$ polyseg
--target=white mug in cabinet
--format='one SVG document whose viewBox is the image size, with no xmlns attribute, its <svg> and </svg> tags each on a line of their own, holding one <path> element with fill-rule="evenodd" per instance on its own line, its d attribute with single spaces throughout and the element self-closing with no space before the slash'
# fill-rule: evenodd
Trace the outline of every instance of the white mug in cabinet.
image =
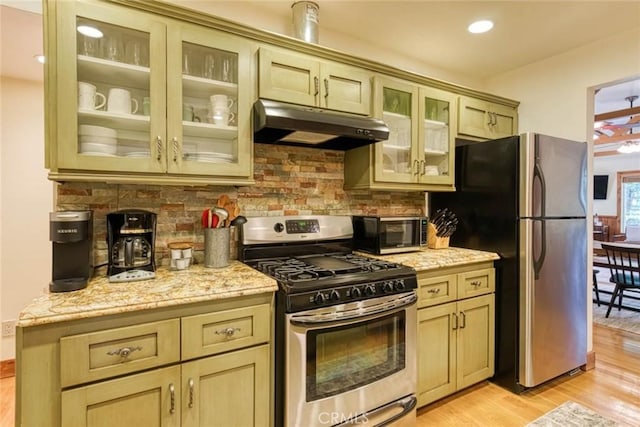
<svg viewBox="0 0 640 427">
<path fill-rule="evenodd" d="M 81 110 L 94 110 L 102 108 L 106 102 L 106 97 L 101 93 L 97 92 L 96 86 L 86 82 L 78 82 L 78 108 Z M 101 99 L 99 103 L 97 103 L 97 99 Z"/>
<path fill-rule="evenodd" d="M 131 114 L 135 114 L 138 109 L 138 103 L 136 99 L 131 98 L 131 93 L 127 90 L 119 88 L 113 88 L 109 90 L 107 109 L 110 113 Z"/>
<path fill-rule="evenodd" d="M 210 96 L 210 100 L 212 109 L 220 109 L 224 108 L 229 109 L 233 106 L 234 100 L 226 95 L 222 94 L 218 94 Z"/>
</svg>

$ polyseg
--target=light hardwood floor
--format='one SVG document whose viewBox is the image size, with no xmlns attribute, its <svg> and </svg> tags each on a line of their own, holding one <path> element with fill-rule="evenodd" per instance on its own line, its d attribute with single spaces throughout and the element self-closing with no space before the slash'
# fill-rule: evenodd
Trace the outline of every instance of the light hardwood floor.
<svg viewBox="0 0 640 427">
<path fill-rule="evenodd" d="M 458 426 L 473 426 L 510 427 L 523 426 L 559 405 L 569 400 L 579 403 L 623 425 L 632 426 L 640 426 L 640 335 L 600 326 L 594 324 L 594 350 L 596 354 L 596 368 L 587 372 L 582 372 L 570 377 L 564 377 L 520 395 L 513 394 L 489 382 L 484 382 L 419 410 L 417 427 Z M 0 426 L 4 427 L 13 426 L 15 381 L 11 378 L 0 379 Z"/>
</svg>

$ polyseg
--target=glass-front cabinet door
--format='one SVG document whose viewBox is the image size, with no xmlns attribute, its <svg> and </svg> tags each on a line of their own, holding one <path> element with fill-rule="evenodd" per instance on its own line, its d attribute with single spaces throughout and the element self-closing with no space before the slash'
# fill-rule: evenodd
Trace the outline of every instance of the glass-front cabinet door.
<svg viewBox="0 0 640 427">
<path fill-rule="evenodd" d="M 248 43 L 236 37 L 193 25 L 185 24 L 168 28 L 168 83 L 167 88 L 168 110 L 168 133 L 169 143 L 168 172 L 173 173 L 208 175 L 249 176 L 252 170 L 250 123 L 251 102 L 250 87 L 250 52 Z"/>
<path fill-rule="evenodd" d="M 388 79 L 378 78 L 376 82 L 375 93 L 375 115 L 383 120 L 389 128 L 389 139 L 376 144 L 375 151 L 375 181 L 406 183 L 415 182 L 417 170 L 415 154 L 412 147 L 417 136 L 418 90 L 416 86 Z"/>
<path fill-rule="evenodd" d="M 418 162 L 418 178 L 420 182 L 434 184 L 453 184 L 454 176 L 453 170 L 454 166 L 454 158 L 455 136 L 451 130 L 455 128 L 455 96 L 449 93 L 434 88 L 420 87 L 419 93 L 420 103 L 420 116 L 421 120 L 418 135 L 418 142 L 415 146 L 415 158 Z"/>
<path fill-rule="evenodd" d="M 134 12 L 124 14 L 113 8 L 104 5 L 69 2 L 57 2 L 59 20 L 57 29 L 56 56 L 47 59 L 56 62 L 56 74 L 47 76 L 47 84 L 55 84 L 56 109 L 50 116 L 49 132 L 55 132 L 54 143 L 49 145 L 57 154 L 57 167 L 61 169 L 129 172 L 164 172 L 166 168 L 164 157 L 165 127 L 163 118 L 166 114 L 164 64 L 166 60 L 165 37 L 165 25 L 145 14 Z"/>
<path fill-rule="evenodd" d="M 250 119 L 252 93 L 249 43 L 237 37 L 204 27 L 165 19 L 155 15 L 115 5 L 66 1 L 50 3 L 55 10 L 55 42 L 48 45 L 52 63 L 47 66 L 48 96 L 56 100 L 48 107 L 47 128 L 48 164 L 54 175 L 93 178 L 91 171 L 108 174 L 114 181 L 141 182 L 157 179 L 162 182 L 181 179 L 204 183 L 249 183 L 252 178 Z"/>
</svg>

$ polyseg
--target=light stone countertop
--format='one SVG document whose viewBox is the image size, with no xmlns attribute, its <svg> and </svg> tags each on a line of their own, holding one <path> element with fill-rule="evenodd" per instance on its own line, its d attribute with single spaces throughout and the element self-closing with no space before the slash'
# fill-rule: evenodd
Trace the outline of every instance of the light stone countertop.
<svg viewBox="0 0 640 427">
<path fill-rule="evenodd" d="M 23 327 L 151 309 L 276 291 L 278 287 L 275 280 L 238 261 L 232 261 L 228 267 L 217 269 L 206 268 L 198 263 L 186 270 L 174 271 L 163 268 L 157 270 L 155 279 L 134 282 L 110 283 L 103 271 L 93 278 L 85 289 L 66 293 L 49 293 L 36 298 L 20 312 L 17 326 Z M 417 272 L 496 260 L 500 257 L 494 253 L 461 248 L 446 248 L 442 249 L 425 249 L 416 252 L 379 256 L 361 253 L 365 255 L 413 267 Z"/>
<path fill-rule="evenodd" d="M 501 258 L 496 253 L 455 247 L 438 249 L 423 249 L 419 251 L 389 255 L 378 256 L 360 252 L 360 254 L 373 257 L 400 264 L 414 268 L 417 272 L 437 269 L 439 268 L 452 267 L 481 262 L 494 261 Z"/>
<path fill-rule="evenodd" d="M 160 268 L 156 271 L 156 278 L 142 281 L 115 283 L 110 283 L 103 270 L 91 280 L 86 288 L 78 291 L 58 293 L 49 293 L 36 298 L 20 312 L 17 326 L 24 327 L 128 312 L 250 295 L 277 291 L 277 281 L 238 261 L 231 261 L 229 266 L 224 268 L 206 268 L 200 264 L 192 265 L 189 269 L 177 271 Z"/>
</svg>

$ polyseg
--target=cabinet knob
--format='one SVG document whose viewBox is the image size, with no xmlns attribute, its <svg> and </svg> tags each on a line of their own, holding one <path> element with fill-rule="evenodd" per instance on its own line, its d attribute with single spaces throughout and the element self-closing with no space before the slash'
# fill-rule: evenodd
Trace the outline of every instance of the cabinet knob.
<svg viewBox="0 0 640 427">
<path fill-rule="evenodd" d="M 227 328 L 215 331 L 215 334 L 220 335 L 225 335 L 228 337 L 230 337 L 234 335 L 236 331 L 240 331 L 242 329 L 237 327 L 235 328 L 229 327 Z"/>
<path fill-rule="evenodd" d="M 107 352 L 107 355 L 114 356 L 114 355 L 119 356 L 124 359 L 128 357 L 132 352 L 137 351 L 141 351 L 143 347 L 137 346 L 133 347 L 125 347 Z"/>
</svg>

